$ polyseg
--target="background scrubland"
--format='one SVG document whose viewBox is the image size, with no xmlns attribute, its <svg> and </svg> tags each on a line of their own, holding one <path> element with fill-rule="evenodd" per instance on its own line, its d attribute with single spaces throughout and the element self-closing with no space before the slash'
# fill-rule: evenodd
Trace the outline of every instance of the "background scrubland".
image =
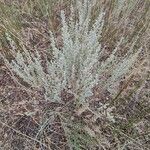
<svg viewBox="0 0 150 150">
<path fill-rule="evenodd" d="M 150 150 L 150 74 L 149 70 L 150 50 L 150 0 L 53 0 L 0 0 L 0 149 L 5 150 L 106 150 Z"/>
</svg>

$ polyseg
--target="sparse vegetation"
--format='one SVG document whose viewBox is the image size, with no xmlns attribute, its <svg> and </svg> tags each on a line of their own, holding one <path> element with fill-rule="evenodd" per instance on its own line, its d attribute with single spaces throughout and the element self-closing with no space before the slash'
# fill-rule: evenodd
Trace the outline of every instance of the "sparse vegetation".
<svg viewBox="0 0 150 150">
<path fill-rule="evenodd" d="M 146 0 L 61 0 L 57 1 L 53 0 L 8 0 L 6 1 L 0 1 L 0 57 L 1 61 L 0 70 L 0 146 L 1 150 L 58 150 L 62 149 L 67 150 L 146 150 L 150 149 L 150 124 L 149 119 L 150 115 L 149 82 L 149 60 L 150 6 L 150 2 Z"/>
</svg>

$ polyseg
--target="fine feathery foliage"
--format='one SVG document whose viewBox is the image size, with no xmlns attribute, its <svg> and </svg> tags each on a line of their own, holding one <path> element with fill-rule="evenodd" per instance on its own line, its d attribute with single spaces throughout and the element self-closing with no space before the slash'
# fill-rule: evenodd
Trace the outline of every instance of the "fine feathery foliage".
<svg viewBox="0 0 150 150">
<path fill-rule="evenodd" d="M 101 10 L 95 21 L 91 20 L 91 14 L 93 6 L 92 2 L 88 0 L 84 0 L 84 2 L 76 1 L 77 9 L 72 5 L 70 9 L 71 11 L 69 18 L 70 19 L 66 18 L 64 11 L 61 11 L 61 25 L 62 23 L 61 32 L 63 45 L 60 49 L 57 45 L 56 40 L 54 33 L 50 30 L 51 47 L 50 52 L 52 52 L 53 56 L 51 59 L 46 59 L 46 72 L 42 64 L 42 60 L 39 52 L 37 51 L 33 52 L 29 51 L 24 47 L 24 51 L 22 52 L 14 50 L 14 59 L 10 63 L 6 58 L 5 61 L 8 67 L 17 75 L 32 87 L 40 88 L 44 88 L 45 92 L 45 99 L 52 101 L 57 101 L 61 102 L 61 94 L 62 90 L 66 90 L 69 93 L 73 94 L 75 99 L 80 103 L 85 103 L 88 97 L 92 96 L 92 89 L 98 84 L 113 93 L 114 92 L 113 87 L 122 76 L 129 72 L 131 67 L 134 63 L 141 49 L 134 51 L 133 50 L 134 45 L 121 61 L 117 58 L 116 54 L 124 40 L 125 40 L 123 35 L 117 43 L 115 48 L 110 55 L 105 61 L 101 62 L 99 61 L 99 57 L 103 54 L 105 50 L 101 44 L 102 33 L 104 25 L 105 20 L 104 19 L 105 13 Z M 111 77 L 105 81 L 100 77 L 105 71 L 110 72 Z M 14 42 L 8 33 L 6 36 L 12 46 Z"/>
</svg>

